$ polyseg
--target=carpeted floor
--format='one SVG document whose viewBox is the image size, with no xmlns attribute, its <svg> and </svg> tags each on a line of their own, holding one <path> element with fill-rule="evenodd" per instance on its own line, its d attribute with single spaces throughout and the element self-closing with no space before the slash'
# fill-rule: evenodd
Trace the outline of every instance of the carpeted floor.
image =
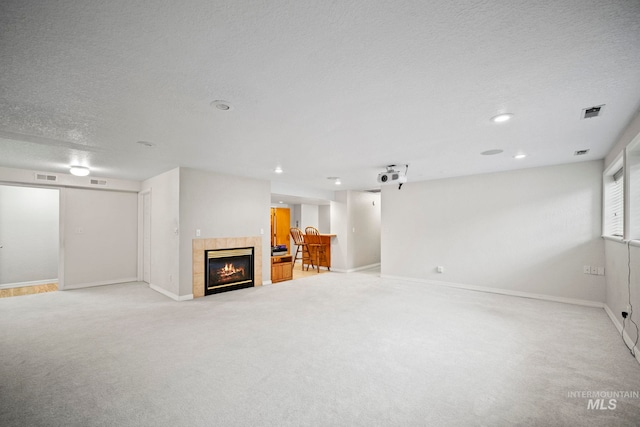
<svg viewBox="0 0 640 427">
<path fill-rule="evenodd" d="M 392 280 L 361 273 L 328 273 L 279 284 L 218 294 L 186 302 L 175 302 L 139 283 L 0 299 L 0 426 L 499 426 L 631 426 L 640 423 L 640 397 L 616 398 L 615 409 L 589 409 L 589 398 L 575 393 L 620 391 L 640 393 L 640 366 L 630 355 L 604 310 Z M 606 397 L 603 407 L 611 405 Z"/>
</svg>

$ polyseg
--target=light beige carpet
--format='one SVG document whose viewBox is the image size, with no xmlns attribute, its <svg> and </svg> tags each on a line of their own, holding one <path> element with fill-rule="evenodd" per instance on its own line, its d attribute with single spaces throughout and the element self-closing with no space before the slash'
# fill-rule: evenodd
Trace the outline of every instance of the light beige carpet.
<svg viewBox="0 0 640 427">
<path fill-rule="evenodd" d="M 640 398 L 618 398 L 615 409 L 590 409 L 588 397 L 575 397 L 575 392 L 640 391 L 640 366 L 629 354 L 604 310 L 385 279 L 369 274 L 328 273 L 279 284 L 218 294 L 186 302 L 174 302 L 140 284 L 126 284 L 5 299 L 0 300 L 0 426 L 461 426 L 474 425 L 497 426 L 626 426 L 637 425 L 640 415 Z"/>
</svg>

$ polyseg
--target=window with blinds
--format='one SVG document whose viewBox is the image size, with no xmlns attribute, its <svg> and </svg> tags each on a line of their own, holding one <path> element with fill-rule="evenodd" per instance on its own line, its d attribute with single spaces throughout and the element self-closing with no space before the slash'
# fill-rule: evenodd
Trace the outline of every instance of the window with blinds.
<svg viewBox="0 0 640 427">
<path fill-rule="evenodd" d="M 606 227 L 605 234 L 611 236 L 623 238 L 624 228 L 624 172 L 622 168 L 612 175 L 612 178 L 607 187 L 607 192 L 606 196 L 607 204 L 605 213 L 606 217 Z"/>
</svg>

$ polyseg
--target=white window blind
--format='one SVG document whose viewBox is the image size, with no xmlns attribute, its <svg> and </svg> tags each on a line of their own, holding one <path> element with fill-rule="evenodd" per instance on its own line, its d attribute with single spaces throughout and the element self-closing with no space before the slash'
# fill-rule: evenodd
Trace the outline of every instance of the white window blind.
<svg viewBox="0 0 640 427">
<path fill-rule="evenodd" d="M 619 169 L 613 176 L 613 182 L 610 187 L 608 197 L 609 205 L 607 209 L 608 219 L 608 235 L 619 237 L 623 237 L 624 225 L 624 176 L 623 169 Z"/>
</svg>

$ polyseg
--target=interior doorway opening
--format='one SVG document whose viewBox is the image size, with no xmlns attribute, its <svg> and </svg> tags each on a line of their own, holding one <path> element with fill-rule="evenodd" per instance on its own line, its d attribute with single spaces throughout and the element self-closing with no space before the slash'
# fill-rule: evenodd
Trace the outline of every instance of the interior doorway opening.
<svg viewBox="0 0 640 427">
<path fill-rule="evenodd" d="M 0 188 L 0 290 L 14 289 L 14 291 L 3 293 L 24 294 L 45 292 L 57 290 L 60 274 L 60 190 L 56 188 L 45 188 L 2 184 Z"/>
</svg>

